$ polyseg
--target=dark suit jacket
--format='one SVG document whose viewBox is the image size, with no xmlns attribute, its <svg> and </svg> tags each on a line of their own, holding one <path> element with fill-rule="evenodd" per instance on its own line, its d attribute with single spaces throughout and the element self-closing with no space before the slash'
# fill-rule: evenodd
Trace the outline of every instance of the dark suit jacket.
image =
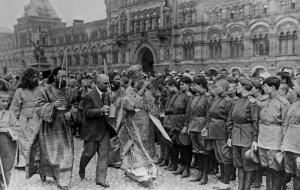
<svg viewBox="0 0 300 190">
<path fill-rule="evenodd" d="M 109 131 L 110 135 L 110 139 L 111 138 L 117 135 L 117 134 L 113 127 L 109 125 L 109 124 L 106 119 L 107 115 L 106 117 L 101 111 L 101 108 L 105 105 L 110 105 L 110 101 L 109 97 L 106 92 L 102 94 L 102 100 L 96 88 L 95 88 L 88 93 L 87 93 L 83 100 L 82 104 L 84 121 L 83 122 L 82 126 L 81 133 L 82 138 L 86 141 L 101 141 L 106 131 Z"/>
</svg>

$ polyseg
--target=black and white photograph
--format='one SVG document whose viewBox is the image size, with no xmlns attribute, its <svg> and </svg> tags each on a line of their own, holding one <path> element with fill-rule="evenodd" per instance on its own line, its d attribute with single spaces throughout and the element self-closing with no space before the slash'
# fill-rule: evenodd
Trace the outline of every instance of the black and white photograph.
<svg viewBox="0 0 300 190">
<path fill-rule="evenodd" d="M 300 41 L 298 37 L 300 28 L 300 0 L 0 0 L 0 190 L 188 190 L 300 190 Z"/>
</svg>

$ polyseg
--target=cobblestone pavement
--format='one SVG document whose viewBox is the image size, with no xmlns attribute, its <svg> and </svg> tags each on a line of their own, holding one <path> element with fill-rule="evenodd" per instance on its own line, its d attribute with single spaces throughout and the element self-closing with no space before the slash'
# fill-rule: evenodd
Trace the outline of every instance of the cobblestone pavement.
<svg viewBox="0 0 300 190">
<path fill-rule="evenodd" d="M 217 182 L 216 178 L 213 176 L 209 176 L 209 182 L 206 186 L 201 186 L 197 183 L 193 182 L 189 182 L 189 179 L 183 179 L 178 176 L 175 176 L 171 173 L 166 171 L 161 168 L 159 178 L 155 181 L 151 187 L 146 188 L 133 181 L 125 176 L 122 170 L 119 169 L 109 168 L 107 180 L 111 187 L 106 190 L 144 190 L 148 189 L 153 190 L 212 190 Z M 82 147 L 83 141 L 76 139 L 75 142 L 75 160 L 74 164 L 73 177 L 71 186 L 70 190 L 92 190 L 105 189 L 95 185 L 95 181 L 96 155 L 91 161 L 86 169 L 86 176 L 85 180 L 81 181 L 78 172 L 80 156 L 82 151 Z M 9 187 L 10 190 L 50 190 L 57 189 L 56 185 L 53 179 L 49 179 L 45 182 L 41 182 L 38 174 L 27 180 L 25 178 L 25 171 L 14 170 L 11 179 L 11 183 Z M 232 189 L 237 189 L 237 185 L 236 182 L 231 183 Z M 192 170 L 192 178 L 196 171 Z M 261 189 L 265 189 L 264 185 Z"/>
</svg>

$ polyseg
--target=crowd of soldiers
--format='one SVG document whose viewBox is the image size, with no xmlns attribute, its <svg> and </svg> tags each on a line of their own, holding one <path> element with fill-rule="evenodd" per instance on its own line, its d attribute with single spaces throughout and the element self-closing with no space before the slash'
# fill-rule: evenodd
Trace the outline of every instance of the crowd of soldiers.
<svg viewBox="0 0 300 190">
<path fill-rule="evenodd" d="M 184 72 L 168 71 L 156 75 L 148 74 L 144 79 L 148 84 L 144 86 L 149 92 L 148 96 L 153 97 L 156 110 L 154 114 L 160 119 L 172 142 L 167 140 L 156 130 L 153 138 L 160 148 L 155 164 L 184 178 L 190 177 L 190 168 L 198 169 L 197 175 L 189 180 L 204 185 L 208 183 L 208 174 L 217 175 L 219 182 L 215 188 L 222 189 L 230 189 L 230 181 L 238 179 L 238 189 L 243 190 L 249 190 L 253 187 L 259 188 L 262 183 L 262 176 L 266 175 L 266 184 L 267 190 L 278 190 L 285 189 L 287 183 L 293 179 L 294 190 L 300 189 L 300 113 L 300 78 L 289 71 L 281 71 L 273 76 L 266 72 L 259 73 L 256 77 L 248 77 L 242 73 L 229 75 L 224 68 L 218 76 L 210 76 L 204 71 L 197 73 L 188 70 Z M 24 108 L 33 108 L 29 100 L 36 102 L 39 98 L 38 104 L 33 106 L 43 121 L 52 120 L 51 111 L 52 107 L 48 103 L 55 102 L 54 107 L 65 110 L 62 102 L 49 90 L 43 90 L 53 83 L 57 86 L 69 86 L 72 92 L 71 99 L 68 93 L 59 92 L 70 103 L 69 114 L 62 115 L 70 122 L 71 131 L 75 137 L 81 137 L 83 117 L 81 104 L 85 95 L 95 87 L 97 74 L 72 74 L 60 73 L 61 67 L 49 77 L 42 77 L 33 69 L 28 69 L 20 76 L 5 76 L 0 81 L 0 89 L 8 90 L 10 99 L 10 110 L 14 112 L 21 125 L 31 120 L 30 126 L 40 125 L 40 121 L 31 111 L 24 111 Z M 126 91 L 132 82 L 131 76 L 124 72 L 113 71 L 109 73 L 110 85 L 109 91 L 111 103 L 117 102 L 117 97 L 122 96 Z M 50 134 L 49 131 L 41 132 L 38 127 L 30 127 L 22 142 L 34 142 L 33 138 L 39 133 L 48 137 L 55 134 Z M 32 155 L 22 160 L 22 156 L 19 152 L 17 162 L 17 167 L 27 166 L 34 159 Z M 71 180 L 57 179 L 59 187 L 67 187 Z M 18 146 L 23 150 L 34 147 L 25 143 Z M 36 171 L 26 170 L 29 177 Z M 72 166 L 65 162 L 65 167 L 72 170 Z M 43 181 L 49 174 L 40 175 Z M 67 172 L 59 176 L 71 176 Z M 27 121 L 21 122 L 23 114 Z M 72 151 L 63 153 L 71 156 Z M 64 147 L 72 146 L 65 143 Z M 46 141 L 45 146 L 52 141 Z M 66 168 L 58 168 L 62 170 Z"/>
</svg>

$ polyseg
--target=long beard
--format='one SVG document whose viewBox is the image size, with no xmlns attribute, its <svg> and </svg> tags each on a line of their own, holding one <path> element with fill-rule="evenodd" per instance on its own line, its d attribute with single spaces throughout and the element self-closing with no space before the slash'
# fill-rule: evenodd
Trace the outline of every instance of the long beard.
<svg viewBox="0 0 300 190">
<path fill-rule="evenodd" d="M 59 82 L 60 84 L 60 89 L 63 88 L 67 87 L 66 86 L 66 81 L 65 80 L 61 80 L 61 83 L 60 80 L 56 80 L 55 82 L 55 86 L 58 90 L 59 88 Z"/>
<path fill-rule="evenodd" d="M 28 84 L 28 88 L 32 90 L 32 89 L 36 88 L 39 84 L 38 81 L 32 81 Z"/>
</svg>

